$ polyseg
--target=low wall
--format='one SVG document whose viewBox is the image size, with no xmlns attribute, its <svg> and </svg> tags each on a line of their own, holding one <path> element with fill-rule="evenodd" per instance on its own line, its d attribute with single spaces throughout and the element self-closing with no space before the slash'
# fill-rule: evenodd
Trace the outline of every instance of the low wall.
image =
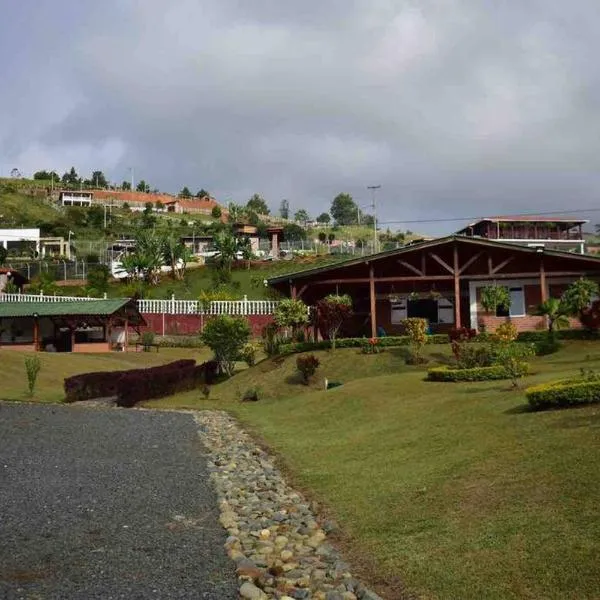
<svg viewBox="0 0 600 600">
<path fill-rule="evenodd" d="M 147 324 L 146 326 L 141 328 L 142 331 L 152 331 L 157 335 L 197 335 L 202 331 L 205 323 L 213 317 L 204 315 L 190 315 L 152 314 L 144 313 L 143 316 Z M 260 337 L 262 328 L 273 321 L 273 315 L 249 315 L 245 317 L 249 323 L 251 328 L 253 337 Z"/>
<path fill-rule="evenodd" d="M 4 350 L 19 351 L 35 351 L 35 347 L 33 343 L 0 343 L 0 349 L 4 351 Z"/>
<path fill-rule="evenodd" d="M 109 342 L 93 342 L 91 343 L 75 343 L 73 350 L 73 352 L 78 353 L 103 353 L 110 352 L 111 348 Z"/>
</svg>

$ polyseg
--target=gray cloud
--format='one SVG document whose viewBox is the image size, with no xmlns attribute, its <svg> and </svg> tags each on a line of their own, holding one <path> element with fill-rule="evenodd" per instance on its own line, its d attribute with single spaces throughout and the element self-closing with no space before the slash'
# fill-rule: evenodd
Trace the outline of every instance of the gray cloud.
<svg viewBox="0 0 600 600">
<path fill-rule="evenodd" d="M 324 210 L 338 191 L 350 191 L 361 204 L 369 202 L 366 185 L 380 182 L 379 205 L 383 220 L 409 220 L 544 210 L 564 210 L 594 206 L 598 196 L 599 78 L 595 60 L 600 22 L 593 0 L 576 0 L 568 6 L 558 0 L 501 3 L 470 0 L 412 1 L 379 0 L 280 2 L 276 0 L 135 1 L 112 0 L 99 3 L 59 0 L 41 11 L 29 0 L 9 9 L 12 20 L 0 22 L 0 50 L 10 58 L 0 69 L 8 93 L 0 95 L 0 169 L 67 168 L 74 163 L 82 172 L 101 167 L 116 181 L 127 177 L 129 167 L 161 189 L 176 191 L 184 185 L 208 188 L 222 200 L 244 201 L 257 190 L 276 208 L 283 197 L 315 214 Z M 25 49 L 18 45 L 14 24 L 26 22 L 31 35 Z M 454 229 L 454 223 L 413 225 L 409 228 L 438 233 Z"/>
</svg>

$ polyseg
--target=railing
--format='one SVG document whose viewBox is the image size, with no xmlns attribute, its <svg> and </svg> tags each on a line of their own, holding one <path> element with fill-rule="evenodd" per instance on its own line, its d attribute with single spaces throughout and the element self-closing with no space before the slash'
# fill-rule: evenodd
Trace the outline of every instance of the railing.
<svg viewBox="0 0 600 600">
<path fill-rule="evenodd" d="M 248 300 L 246 296 L 242 300 L 232 301 L 212 301 L 209 305 L 193 300 L 177 300 L 174 296 L 170 299 L 141 299 L 137 301 L 140 312 L 144 314 L 159 314 L 192 315 L 198 314 L 209 315 L 231 315 L 236 316 L 259 315 L 269 315 L 273 314 L 278 303 L 277 301 L 259 300 Z M 46 295 L 42 293 L 36 294 L 0 293 L 0 302 L 54 302 L 77 301 L 97 301 L 99 298 Z"/>
</svg>

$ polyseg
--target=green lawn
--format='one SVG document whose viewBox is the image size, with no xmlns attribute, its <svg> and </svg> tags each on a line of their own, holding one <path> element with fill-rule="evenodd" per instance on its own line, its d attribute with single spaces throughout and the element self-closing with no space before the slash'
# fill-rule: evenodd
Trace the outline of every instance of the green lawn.
<svg viewBox="0 0 600 600">
<path fill-rule="evenodd" d="M 294 380 L 294 356 L 275 363 L 266 361 L 213 388 L 212 400 L 204 403 L 195 392 L 147 404 L 151 406 L 223 408 L 233 413 L 281 456 L 297 485 L 309 490 L 335 514 L 345 533 L 346 549 L 365 573 L 390 598 L 399 598 L 401 583 L 422 598 L 435 599 L 598 599 L 600 594 L 597 558 L 600 552 L 600 521 L 597 517 L 600 494 L 600 406 L 533 414 L 526 411 L 523 391 L 513 391 L 507 382 L 453 384 L 425 382 L 422 369 L 403 366 L 401 352 L 391 349 L 379 356 L 363 356 L 356 350 L 316 353 L 322 361 L 322 376 L 347 382 L 342 387 L 325 392 L 318 381 L 309 389 Z M 600 369 L 600 346 L 594 342 L 570 344 L 557 355 L 534 360 L 534 375 L 526 379 L 528 384 L 578 373 L 579 366 Z M 249 385 L 260 385 L 263 397 L 258 403 L 242 404 L 236 400 Z M 446 347 L 431 347 L 429 351 L 439 356 Z"/>
<path fill-rule="evenodd" d="M 39 353 L 42 364 L 33 401 L 44 402 L 60 402 L 64 399 L 63 388 L 64 378 L 80 373 L 96 371 L 121 370 L 149 367 L 166 363 L 182 358 L 195 358 L 199 364 L 210 357 L 210 353 L 202 349 L 181 349 L 161 348 L 159 352 L 137 352 L 90 354 Z M 27 381 L 24 364 L 26 353 L 4 349 L 0 349 L 3 377 L 3 382 L 0 388 L 0 400 L 30 400 L 27 395 Z"/>
</svg>

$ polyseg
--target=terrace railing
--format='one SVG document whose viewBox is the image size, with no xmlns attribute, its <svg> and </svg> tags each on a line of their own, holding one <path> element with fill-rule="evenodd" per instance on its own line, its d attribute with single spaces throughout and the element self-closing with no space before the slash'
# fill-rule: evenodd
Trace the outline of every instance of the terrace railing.
<svg viewBox="0 0 600 600">
<path fill-rule="evenodd" d="M 246 296 L 241 300 L 213 301 L 207 304 L 196 300 L 178 300 L 174 296 L 170 299 L 141 299 L 137 301 L 140 312 L 144 314 L 158 314 L 191 315 L 197 314 L 210 315 L 228 315 L 237 316 L 260 315 L 269 315 L 273 314 L 278 303 L 277 301 L 261 300 L 249 300 Z M 53 302 L 76 301 L 97 301 L 98 298 L 36 294 L 0 293 L 0 302 Z"/>
</svg>

